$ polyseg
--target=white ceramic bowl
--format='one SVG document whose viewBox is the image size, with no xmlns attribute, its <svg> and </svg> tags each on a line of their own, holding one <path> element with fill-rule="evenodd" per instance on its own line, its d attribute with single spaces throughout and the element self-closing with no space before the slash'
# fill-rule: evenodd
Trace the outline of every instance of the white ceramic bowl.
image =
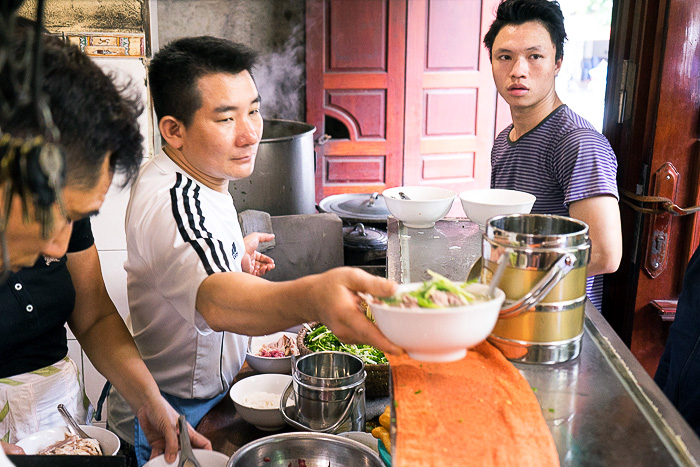
<svg viewBox="0 0 700 467">
<path fill-rule="evenodd" d="M 281 414 L 279 401 L 284 390 L 292 380 L 291 375 L 275 374 L 270 373 L 263 374 L 253 375 L 236 382 L 230 390 L 230 396 L 234 403 L 235 409 L 245 421 L 252 424 L 261 430 L 268 431 L 275 431 L 287 426 Z M 273 393 L 278 395 L 276 407 L 272 408 L 261 409 L 252 407 L 244 402 L 245 398 L 257 392 Z"/>
<path fill-rule="evenodd" d="M 69 433 L 68 428 L 64 426 L 45 429 L 19 440 L 16 444 L 24 449 L 26 454 L 36 454 L 41 450 L 59 441 L 65 439 L 65 433 Z M 120 447 L 119 437 L 110 431 L 99 427 L 86 425 L 80 425 L 83 430 L 91 437 L 98 440 L 104 455 L 112 456 L 116 454 Z"/>
<path fill-rule="evenodd" d="M 196 458 L 203 467 L 225 467 L 229 459 L 229 457 L 222 453 L 215 451 L 199 449 L 193 449 L 193 453 Z M 148 461 L 143 467 L 177 467 L 179 460 L 179 451 L 177 457 L 174 463 L 170 464 L 165 461 L 164 455 L 158 456 Z"/>
<path fill-rule="evenodd" d="M 516 214 L 520 213 L 526 214 L 530 212 L 536 200 L 535 196 L 529 193 L 514 190 L 496 189 L 480 189 L 465 191 L 459 194 L 460 199 L 465 213 L 471 221 L 477 223 L 480 227 L 484 228 L 489 218 L 499 215 Z"/>
<path fill-rule="evenodd" d="M 470 305 L 439 308 L 402 308 L 374 302 L 369 305 L 377 325 L 384 335 L 395 344 L 405 349 L 411 358 L 422 361 L 443 362 L 459 360 L 466 355 L 467 349 L 483 341 L 492 331 L 496 323 L 505 295 L 502 290 L 496 289 L 493 300 L 477 302 Z M 473 283 L 466 289 L 474 292 L 484 294 L 488 291 L 488 285 Z M 421 287 L 423 283 L 412 283 L 398 286 L 397 293 L 413 290 Z"/>
<path fill-rule="evenodd" d="M 247 350 L 246 361 L 251 368 L 260 373 L 268 373 L 291 374 L 292 363 L 291 356 L 287 357 L 264 357 L 254 354 L 258 353 L 261 347 L 266 344 L 277 342 L 284 334 L 288 337 L 296 344 L 297 334 L 289 332 L 279 332 L 273 334 L 262 336 L 255 336 L 250 339 L 249 347 Z"/>
<path fill-rule="evenodd" d="M 368 447 L 379 454 L 377 440 L 374 436 L 370 433 L 359 431 L 351 431 L 347 432 L 339 433 L 337 435 L 341 437 L 347 438 L 360 443 Z"/>
<path fill-rule="evenodd" d="M 429 228 L 434 226 L 435 222 L 441 219 L 449 212 L 457 193 L 449 189 L 425 186 L 404 186 L 386 189 L 382 193 L 387 207 L 391 214 L 402 222 L 405 226 L 413 228 Z M 404 193 L 409 199 L 401 199 L 399 192 Z"/>
</svg>

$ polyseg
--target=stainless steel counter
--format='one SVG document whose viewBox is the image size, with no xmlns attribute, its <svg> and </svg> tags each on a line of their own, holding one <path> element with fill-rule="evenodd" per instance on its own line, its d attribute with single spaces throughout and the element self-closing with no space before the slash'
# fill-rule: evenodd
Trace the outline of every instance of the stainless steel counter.
<svg viewBox="0 0 700 467">
<path fill-rule="evenodd" d="M 581 355 L 571 362 L 555 365 L 516 365 L 533 388 L 557 447 L 562 466 L 647 466 L 700 465 L 700 440 L 629 351 L 598 311 L 588 301 L 585 311 L 584 334 Z M 444 219 L 429 229 L 410 229 L 390 216 L 388 225 L 387 276 L 400 283 L 421 281 L 429 278 L 425 270 L 431 269 L 453 280 L 464 280 L 470 267 L 481 254 L 481 233 L 477 225 L 465 219 Z"/>
</svg>

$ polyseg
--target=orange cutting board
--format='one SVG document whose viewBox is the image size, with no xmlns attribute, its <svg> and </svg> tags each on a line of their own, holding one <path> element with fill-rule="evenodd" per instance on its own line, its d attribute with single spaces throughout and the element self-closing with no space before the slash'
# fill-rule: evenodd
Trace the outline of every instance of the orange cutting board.
<svg viewBox="0 0 700 467">
<path fill-rule="evenodd" d="M 405 355 L 398 357 L 388 356 L 391 366 L 394 406 L 392 457 L 392 467 L 460 466 L 497 467 L 508 466 L 531 467 L 560 466 L 556 448 L 532 388 L 515 367 L 494 347 L 485 342 L 469 350 L 466 357 L 459 361 L 447 363 L 430 363 L 416 361 Z"/>
</svg>

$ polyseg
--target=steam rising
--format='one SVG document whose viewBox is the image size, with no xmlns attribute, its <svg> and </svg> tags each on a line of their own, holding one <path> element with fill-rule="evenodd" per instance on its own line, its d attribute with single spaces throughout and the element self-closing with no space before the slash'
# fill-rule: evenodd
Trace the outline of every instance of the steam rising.
<svg viewBox="0 0 700 467">
<path fill-rule="evenodd" d="M 304 37 L 302 25 L 296 25 L 280 49 L 266 54 L 261 55 L 259 63 L 254 72 L 255 81 L 262 99 L 262 111 L 264 118 L 271 118 L 304 121 L 305 82 Z"/>
</svg>

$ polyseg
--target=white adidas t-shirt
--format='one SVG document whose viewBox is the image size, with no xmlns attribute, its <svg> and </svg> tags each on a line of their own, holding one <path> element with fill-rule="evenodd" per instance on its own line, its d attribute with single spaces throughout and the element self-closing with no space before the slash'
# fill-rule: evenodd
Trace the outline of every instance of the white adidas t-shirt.
<svg viewBox="0 0 700 467">
<path fill-rule="evenodd" d="M 241 271 L 241 261 L 245 249 L 236 211 L 230 194 L 213 190 L 189 178 L 162 150 L 156 157 L 145 164 L 132 190 L 126 218 L 126 231 L 128 256 L 125 264 L 130 312 L 129 319 L 135 341 L 145 362 L 162 391 L 183 398 L 211 398 L 227 390 L 245 360 L 246 337 L 226 332 L 213 332 L 195 308 L 197 291 L 204 279 L 217 272 Z"/>
</svg>

